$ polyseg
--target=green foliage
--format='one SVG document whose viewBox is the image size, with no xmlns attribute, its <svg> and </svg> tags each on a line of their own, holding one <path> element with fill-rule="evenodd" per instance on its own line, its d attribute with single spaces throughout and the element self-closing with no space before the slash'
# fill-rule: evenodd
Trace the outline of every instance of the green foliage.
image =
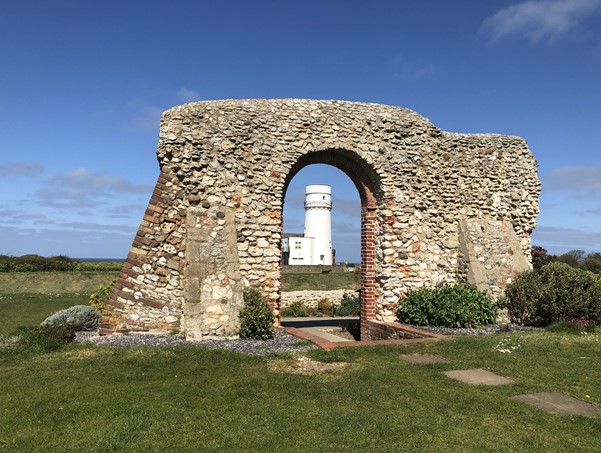
<svg viewBox="0 0 601 453">
<path fill-rule="evenodd" d="M 109 281 L 105 284 L 101 286 L 98 290 L 91 294 L 89 301 L 90 306 L 101 312 L 105 309 L 106 303 L 110 296 L 114 287 L 114 286 L 118 279 L 118 277 L 115 277 Z"/>
<path fill-rule="evenodd" d="M 100 312 L 91 306 L 83 305 L 78 305 L 59 311 L 51 315 L 42 322 L 41 326 L 52 326 L 56 325 L 61 326 L 67 326 L 76 331 L 90 331 L 98 328 L 101 316 Z"/>
<path fill-rule="evenodd" d="M 307 308 L 301 302 L 297 301 L 292 303 L 288 307 L 282 308 L 281 313 L 281 317 L 305 317 L 309 316 L 309 312 Z"/>
<path fill-rule="evenodd" d="M 414 291 L 410 291 L 405 298 L 400 301 L 397 311 L 397 316 L 400 322 L 416 325 L 428 325 L 446 327 L 471 327 L 493 323 L 497 320 L 498 309 L 493 301 L 483 292 L 470 285 L 464 284 L 458 284 L 451 286 L 444 286 L 436 288 L 424 288 Z"/>
<path fill-rule="evenodd" d="M 556 256 L 549 256 L 547 250 L 542 247 L 535 245 L 531 246 L 531 252 L 532 264 L 534 269 L 539 269 L 544 265 L 556 260 Z"/>
<path fill-rule="evenodd" d="M 116 262 L 80 262 L 63 255 L 53 256 L 48 258 L 34 254 L 29 254 L 18 257 L 14 257 L 6 255 L 0 255 L 0 272 L 48 272 L 57 271 L 61 272 L 80 271 L 92 272 L 105 271 L 120 271 L 122 267 L 122 263 Z"/>
<path fill-rule="evenodd" d="M 325 315 L 331 315 L 332 313 L 332 301 L 328 298 L 323 298 L 318 301 L 317 308 L 318 312 Z"/>
<path fill-rule="evenodd" d="M 75 271 L 90 272 L 107 272 L 120 271 L 123 267 L 123 263 L 119 262 L 78 262 L 75 267 Z"/>
<path fill-rule="evenodd" d="M 571 250 L 557 257 L 557 261 L 568 265 L 575 268 L 579 267 L 584 260 L 586 253 L 582 250 Z"/>
<path fill-rule="evenodd" d="M 259 289 L 253 287 L 245 289 L 243 294 L 244 304 L 239 313 L 240 327 L 239 336 L 243 339 L 261 339 L 265 340 L 273 337 L 275 333 L 275 328 L 274 326 L 275 320 L 272 308 L 266 302 Z"/>
<path fill-rule="evenodd" d="M 353 294 L 345 292 L 342 297 L 341 301 L 339 305 L 334 306 L 333 311 L 335 316 L 359 316 L 360 312 L 360 296 L 357 294 Z"/>
<path fill-rule="evenodd" d="M 582 268 L 597 274 L 601 274 L 601 253 L 597 252 L 593 253 L 587 255 L 584 259 L 581 265 Z"/>
<path fill-rule="evenodd" d="M 537 270 L 529 271 L 519 274 L 512 284 L 508 286 L 506 293 L 508 298 L 507 306 L 510 317 L 521 324 L 527 324 L 541 326 L 568 319 L 584 318 L 596 324 L 601 323 L 601 282 L 590 272 L 575 268 L 565 263 L 557 262 L 546 265 Z"/>
<path fill-rule="evenodd" d="M 73 341 L 75 337 L 75 331 L 71 326 L 53 325 L 43 325 L 39 326 L 20 328 L 12 342 L 4 344 L 0 349 L 3 354 L 25 356 L 30 356 L 60 350 L 64 345 Z"/>
</svg>

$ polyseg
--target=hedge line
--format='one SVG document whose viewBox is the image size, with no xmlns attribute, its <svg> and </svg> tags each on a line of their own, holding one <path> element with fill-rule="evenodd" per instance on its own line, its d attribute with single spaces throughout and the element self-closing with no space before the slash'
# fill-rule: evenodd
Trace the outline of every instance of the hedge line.
<svg viewBox="0 0 601 453">
<path fill-rule="evenodd" d="M 41 272 L 58 271 L 62 272 L 79 271 L 120 271 L 123 265 L 121 262 L 83 262 L 61 255 L 49 257 L 44 257 L 32 254 L 16 257 L 4 255 L 0 255 L 0 272 Z"/>
</svg>

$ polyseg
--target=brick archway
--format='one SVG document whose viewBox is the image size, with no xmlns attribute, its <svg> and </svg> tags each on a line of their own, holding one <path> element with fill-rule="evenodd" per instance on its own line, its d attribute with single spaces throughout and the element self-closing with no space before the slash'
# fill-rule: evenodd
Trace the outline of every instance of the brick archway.
<svg viewBox="0 0 601 453">
<path fill-rule="evenodd" d="M 339 169 L 351 179 L 359 194 L 361 205 L 361 298 L 360 302 L 361 312 L 361 326 L 363 330 L 368 319 L 375 319 L 376 315 L 375 303 L 376 281 L 375 243 L 376 231 L 376 212 L 378 204 L 378 200 L 382 195 L 379 175 L 356 153 L 351 151 L 338 149 L 332 149 L 303 155 L 291 168 L 285 178 L 283 194 L 285 198 L 289 183 L 300 170 L 309 165 L 318 164 L 327 164 Z"/>
<path fill-rule="evenodd" d="M 281 248 L 283 199 L 289 181 L 303 166 L 318 162 L 336 166 L 354 181 L 362 202 L 362 326 L 393 321 L 397 300 L 410 289 L 466 280 L 498 298 L 515 272 L 530 268 L 530 233 L 536 225 L 540 187 L 536 163 L 525 141 L 518 137 L 487 134 L 470 135 L 444 132 L 414 111 L 391 106 L 348 102 L 293 99 L 199 101 L 175 107 L 162 114 L 157 153 L 160 175 L 118 281 L 103 314 L 101 333 L 135 330 L 182 330 L 190 339 L 235 338 L 244 286 L 257 285 L 272 305 L 277 307 L 281 291 Z"/>
</svg>

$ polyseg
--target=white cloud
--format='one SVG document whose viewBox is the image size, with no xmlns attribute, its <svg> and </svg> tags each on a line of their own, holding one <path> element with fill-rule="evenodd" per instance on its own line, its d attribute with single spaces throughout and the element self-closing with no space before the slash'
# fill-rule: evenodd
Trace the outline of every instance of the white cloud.
<svg viewBox="0 0 601 453">
<path fill-rule="evenodd" d="M 138 105 L 136 108 L 136 114 L 127 124 L 132 130 L 151 131 L 158 131 L 159 126 L 162 115 L 164 109 L 151 105 Z"/>
<path fill-rule="evenodd" d="M 532 242 L 537 245 L 541 245 L 552 253 L 564 253 L 569 250 L 580 249 L 584 250 L 588 252 L 601 250 L 601 232 L 583 229 L 546 226 L 540 226 L 534 230 Z"/>
<path fill-rule="evenodd" d="M 526 36 L 534 42 L 544 39 L 553 40 L 578 27 L 582 20 L 601 9 L 601 0 L 527 0 L 527 1 L 507 6 L 484 20 L 481 29 L 489 35 L 495 41 L 512 36 Z"/>
<path fill-rule="evenodd" d="M 0 165 L 0 176 L 11 176 L 15 175 L 28 176 L 34 176 L 39 174 L 43 172 L 44 168 L 42 164 L 36 163 L 27 163 L 18 162 L 14 163 L 9 163 Z"/>
<path fill-rule="evenodd" d="M 392 60 L 392 65 L 394 77 L 404 81 L 419 81 L 427 78 L 436 73 L 438 69 L 434 64 L 428 63 L 422 63 L 413 61 L 400 55 L 396 55 Z"/>
<path fill-rule="evenodd" d="M 361 203 L 357 194 L 357 199 L 353 200 L 345 199 L 335 199 L 333 203 L 332 216 L 343 215 L 355 218 L 359 221 L 361 213 Z"/>
<path fill-rule="evenodd" d="M 135 234 L 136 228 L 130 225 L 122 225 L 102 224 L 91 222 L 67 222 L 58 224 L 59 227 L 71 228 L 77 230 L 81 230 L 104 231 L 108 232 L 110 231 L 128 233 L 132 235 Z"/>
<path fill-rule="evenodd" d="M 543 187 L 545 191 L 565 190 L 574 192 L 574 198 L 590 198 L 596 196 L 601 196 L 601 167 L 561 167 L 543 176 Z"/>
<path fill-rule="evenodd" d="M 191 102 L 198 101 L 202 98 L 200 96 L 196 91 L 182 87 L 184 88 L 180 88 L 176 93 L 176 96 L 179 101 L 184 102 Z"/>
<path fill-rule="evenodd" d="M 0 253 L 16 256 L 33 253 L 45 256 L 64 255 L 76 258 L 107 258 L 120 259 L 125 258 L 132 242 L 133 237 L 132 233 L 108 231 L 99 231 L 47 228 L 28 228 L 5 226 L 0 226 L 0 235 L 3 239 L 0 249 Z M 98 244 L 104 244 L 99 250 Z"/>
<path fill-rule="evenodd" d="M 106 198 L 114 195 L 141 194 L 150 194 L 153 186 L 145 184 L 135 184 L 123 178 L 100 172 L 93 172 L 85 168 L 79 168 L 46 181 L 43 187 L 34 192 L 41 205 L 55 207 L 65 207 L 92 208 L 99 205 L 98 198 Z"/>
</svg>

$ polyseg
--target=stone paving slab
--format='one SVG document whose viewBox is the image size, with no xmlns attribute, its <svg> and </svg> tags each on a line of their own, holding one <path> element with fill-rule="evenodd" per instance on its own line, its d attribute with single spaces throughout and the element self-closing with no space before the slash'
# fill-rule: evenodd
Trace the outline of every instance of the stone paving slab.
<svg viewBox="0 0 601 453">
<path fill-rule="evenodd" d="M 542 393 L 519 395 L 511 397 L 512 400 L 519 401 L 534 406 L 547 412 L 559 415 L 577 415 L 591 417 L 601 414 L 601 408 L 575 398 L 559 393 L 554 392 L 550 393 Z"/>
<path fill-rule="evenodd" d="M 331 342 L 346 342 L 351 340 L 336 335 L 328 332 L 326 332 L 324 328 L 314 327 L 307 327 L 301 329 L 314 335 L 325 339 Z M 329 327 L 330 329 L 335 327 Z"/>
<path fill-rule="evenodd" d="M 515 383 L 515 381 L 509 378 L 501 376 L 486 370 L 480 369 L 469 369 L 467 370 L 457 370 L 449 371 L 445 373 L 448 377 L 458 380 L 462 382 L 474 385 L 502 385 Z"/>
<path fill-rule="evenodd" d="M 426 354 L 401 354 L 401 359 L 408 362 L 418 364 L 423 364 L 444 363 L 450 363 L 450 361 L 442 357 L 434 355 Z"/>
</svg>

